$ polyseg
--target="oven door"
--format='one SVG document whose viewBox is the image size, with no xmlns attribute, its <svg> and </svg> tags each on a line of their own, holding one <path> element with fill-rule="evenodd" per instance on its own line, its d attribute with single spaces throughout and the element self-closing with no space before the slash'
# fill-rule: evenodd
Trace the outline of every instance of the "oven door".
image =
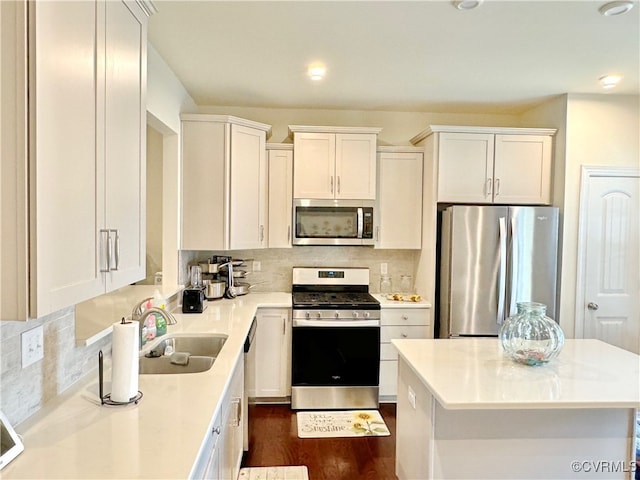
<svg viewBox="0 0 640 480">
<path fill-rule="evenodd" d="M 305 327 L 299 326 L 292 329 L 292 386 L 379 386 L 380 347 L 380 326 L 333 326 Z"/>
</svg>

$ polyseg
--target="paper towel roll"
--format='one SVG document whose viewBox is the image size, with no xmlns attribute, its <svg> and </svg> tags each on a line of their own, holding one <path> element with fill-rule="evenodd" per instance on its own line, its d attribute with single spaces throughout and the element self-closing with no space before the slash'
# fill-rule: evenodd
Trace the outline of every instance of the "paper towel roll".
<svg viewBox="0 0 640 480">
<path fill-rule="evenodd" d="M 123 322 L 113 324 L 112 347 L 112 382 L 110 399 L 115 402 L 128 402 L 138 394 L 138 383 L 139 363 L 138 359 L 139 349 L 139 322 Z"/>
</svg>

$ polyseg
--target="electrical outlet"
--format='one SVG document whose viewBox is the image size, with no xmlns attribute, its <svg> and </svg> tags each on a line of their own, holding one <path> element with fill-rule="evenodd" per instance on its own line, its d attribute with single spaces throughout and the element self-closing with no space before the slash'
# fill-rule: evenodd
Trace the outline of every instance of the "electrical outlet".
<svg viewBox="0 0 640 480">
<path fill-rule="evenodd" d="M 261 262 L 259 261 L 253 261 L 253 270 L 254 272 L 258 272 L 261 271 Z"/>
<path fill-rule="evenodd" d="M 388 264 L 386 263 L 381 263 L 380 266 L 380 271 L 381 275 L 385 275 L 388 274 Z"/>
<path fill-rule="evenodd" d="M 24 332 L 21 335 L 22 369 L 44 358 L 44 329 L 42 325 L 40 326 Z"/>
<path fill-rule="evenodd" d="M 414 390 L 413 390 L 410 385 L 408 388 L 408 400 L 410 404 L 415 411 L 416 408 L 416 396 Z"/>
</svg>

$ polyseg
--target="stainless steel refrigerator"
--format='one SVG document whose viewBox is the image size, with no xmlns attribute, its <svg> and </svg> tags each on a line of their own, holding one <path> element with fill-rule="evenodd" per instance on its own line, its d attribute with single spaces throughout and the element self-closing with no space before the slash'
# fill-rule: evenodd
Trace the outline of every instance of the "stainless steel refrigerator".
<svg viewBox="0 0 640 480">
<path fill-rule="evenodd" d="M 467 336 L 497 336 L 501 323 L 516 311 L 516 302 L 531 301 L 547 305 L 547 315 L 555 320 L 558 235 L 558 209 L 553 207 L 489 206 L 466 206 L 459 205 L 446 208 L 442 214 L 440 280 L 440 338 Z"/>
</svg>

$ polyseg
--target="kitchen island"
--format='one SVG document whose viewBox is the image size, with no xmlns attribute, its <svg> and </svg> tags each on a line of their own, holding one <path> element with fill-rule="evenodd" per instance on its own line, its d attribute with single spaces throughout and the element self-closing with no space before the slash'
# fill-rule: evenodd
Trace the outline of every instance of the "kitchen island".
<svg viewBox="0 0 640 480">
<path fill-rule="evenodd" d="M 2 478 L 70 479 L 75 478 L 128 478 L 178 479 L 193 476 L 197 461 L 205 455 L 206 438 L 210 437 L 213 419 L 220 415 L 222 403 L 230 388 L 234 371 L 242 364 L 244 342 L 258 308 L 291 308 L 291 293 L 254 293 L 231 300 L 211 301 L 203 314 L 174 314 L 178 324 L 168 326 L 168 335 L 185 335 L 212 333 L 229 335 L 212 368 L 202 373 L 167 375 L 139 375 L 139 389 L 144 395 L 138 404 L 122 406 L 102 406 L 99 399 L 97 371 L 64 393 L 15 429 L 23 436 L 25 451 L 2 470 Z M 105 393 L 109 392 L 110 371 L 105 370 Z M 143 351 L 154 345 L 152 340 Z"/>
<path fill-rule="evenodd" d="M 635 470 L 634 426 L 636 410 L 640 407 L 640 356 L 596 340 L 567 340 L 560 356 L 546 365 L 534 367 L 518 364 L 506 358 L 496 338 L 466 338 L 449 340 L 392 340 L 399 353 L 396 470 L 399 479 L 573 479 L 586 478 L 631 479 Z"/>
</svg>

